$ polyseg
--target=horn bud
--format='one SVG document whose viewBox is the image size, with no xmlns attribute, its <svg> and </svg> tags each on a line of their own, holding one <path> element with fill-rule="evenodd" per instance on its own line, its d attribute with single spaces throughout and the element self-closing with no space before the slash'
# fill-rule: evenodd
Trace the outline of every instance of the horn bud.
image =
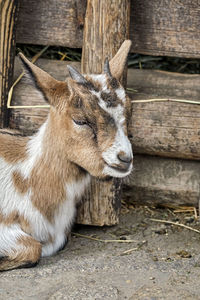
<svg viewBox="0 0 200 300">
<path fill-rule="evenodd" d="M 73 67 L 69 65 L 67 67 L 70 75 L 72 79 L 76 81 L 77 83 L 82 84 L 86 84 L 87 82 L 87 81 L 82 74 L 81 74 Z"/>
<path fill-rule="evenodd" d="M 105 59 L 104 68 L 104 73 L 108 75 L 108 77 L 112 78 L 112 75 L 110 69 L 109 62 L 108 58 Z"/>
</svg>

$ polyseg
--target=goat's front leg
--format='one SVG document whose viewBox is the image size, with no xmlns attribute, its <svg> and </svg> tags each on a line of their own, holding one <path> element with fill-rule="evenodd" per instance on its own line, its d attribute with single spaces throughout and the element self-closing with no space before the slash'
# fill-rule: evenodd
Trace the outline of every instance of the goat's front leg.
<svg viewBox="0 0 200 300">
<path fill-rule="evenodd" d="M 21 268 L 35 266 L 39 260 L 41 255 L 41 249 L 42 247 L 40 243 L 30 236 L 23 232 L 18 224 L 6 225 L 1 224 L 0 227 L 0 271 L 10 270 L 21 267 Z"/>
</svg>

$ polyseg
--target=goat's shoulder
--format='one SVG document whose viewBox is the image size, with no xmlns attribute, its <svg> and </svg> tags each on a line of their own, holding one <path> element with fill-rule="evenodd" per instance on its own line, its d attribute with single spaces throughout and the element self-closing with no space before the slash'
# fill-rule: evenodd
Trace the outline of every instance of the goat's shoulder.
<svg viewBox="0 0 200 300">
<path fill-rule="evenodd" d="M 26 158 L 26 146 L 29 139 L 28 137 L 23 136 L 20 132 L 16 131 L 13 131 L 9 129 L 1 129 L 0 132 L 0 157 L 7 161 L 9 163 L 15 163 L 19 161 L 21 161 Z"/>
</svg>

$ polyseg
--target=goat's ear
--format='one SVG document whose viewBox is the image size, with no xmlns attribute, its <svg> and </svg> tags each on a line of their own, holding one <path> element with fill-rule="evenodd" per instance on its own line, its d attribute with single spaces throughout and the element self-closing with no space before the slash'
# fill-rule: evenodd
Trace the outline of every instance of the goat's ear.
<svg viewBox="0 0 200 300">
<path fill-rule="evenodd" d="M 110 60 L 109 64 L 110 66 L 110 70 L 112 75 L 119 80 L 121 77 L 123 73 L 124 69 L 127 59 L 128 54 L 132 43 L 130 40 L 125 40 L 114 57 Z"/>
<path fill-rule="evenodd" d="M 55 79 L 46 72 L 41 69 L 32 63 L 21 53 L 19 53 L 19 57 L 23 65 L 24 70 L 26 75 L 31 81 L 39 91 L 42 95 L 43 97 L 50 105 L 57 106 L 59 101 L 62 97 L 63 93 L 67 92 L 67 84 L 63 82 L 59 81 Z"/>
</svg>

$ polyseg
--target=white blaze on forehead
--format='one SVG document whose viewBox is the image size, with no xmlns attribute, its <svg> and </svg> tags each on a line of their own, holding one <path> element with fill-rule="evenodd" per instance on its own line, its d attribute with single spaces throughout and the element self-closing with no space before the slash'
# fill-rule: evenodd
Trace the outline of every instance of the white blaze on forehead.
<svg viewBox="0 0 200 300">
<path fill-rule="evenodd" d="M 92 74 L 94 75 L 90 75 L 92 80 L 98 82 L 101 86 L 101 91 L 106 92 L 110 92 L 110 91 L 107 86 L 107 78 L 105 74 L 98 74 L 100 75 Z"/>
<path fill-rule="evenodd" d="M 90 75 L 91 79 L 94 81 L 99 82 L 97 83 L 101 85 L 101 91 L 108 93 L 112 92 L 108 89 L 107 82 L 107 76 L 104 74 L 99 74 L 101 75 L 92 74 L 94 75 Z M 115 92 L 118 98 L 119 98 L 124 104 L 126 100 L 126 96 L 124 88 L 121 86 L 116 89 L 115 88 Z"/>
<path fill-rule="evenodd" d="M 117 96 L 121 101 L 122 99 L 123 104 L 124 102 L 125 104 L 126 98 L 125 92 L 123 88 L 120 87 L 115 90 L 115 91 L 117 95 Z"/>
<path fill-rule="evenodd" d="M 117 126 L 118 128 L 118 125 L 123 125 L 125 120 L 124 114 L 124 110 L 123 106 L 119 104 L 115 107 L 107 107 L 105 100 L 104 102 L 100 97 L 98 105 L 105 111 L 114 119 Z"/>
<path fill-rule="evenodd" d="M 102 75 L 91 75 L 91 78 L 95 81 L 97 81 L 100 85 L 101 83 L 101 91 L 97 92 L 93 90 L 92 89 L 92 94 L 93 94 L 98 98 L 99 102 L 98 101 L 99 106 L 111 116 L 115 120 L 116 124 L 116 125 L 121 124 L 125 121 L 124 114 L 124 109 L 122 105 L 118 104 L 118 105 L 114 107 L 110 106 L 108 108 L 106 101 L 104 101 L 101 97 L 101 92 L 104 92 L 109 94 L 111 91 L 108 89 L 107 84 L 107 78 L 105 74 L 100 74 Z M 118 97 L 124 102 L 125 97 L 125 93 L 123 89 L 121 88 L 119 88 L 115 90 L 117 94 Z"/>
</svg>

